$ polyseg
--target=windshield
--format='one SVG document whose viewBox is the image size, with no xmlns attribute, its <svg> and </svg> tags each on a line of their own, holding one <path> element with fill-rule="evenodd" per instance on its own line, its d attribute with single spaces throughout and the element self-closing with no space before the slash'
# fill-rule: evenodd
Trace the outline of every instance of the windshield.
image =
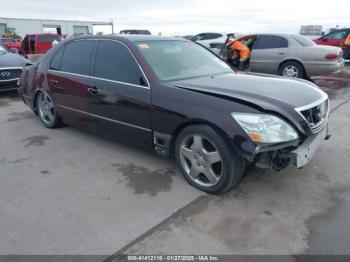
<svg viewBox="0 0 350 262">
<path fill-rule="evenodd" d="M 7 51 L 4 47 L 0 45 L 0 53 L 7 53 Z"/>
<path fill-rule="evenodd" d="M 170 40 L 168 41 L 158 40 L 148 41 L 136 42 L 137 46 L 159 79 L 163 81 L 177 80 L 181 79 L 212 75 L 229 73 L 233 71 L 228 65 L 203 47 L 189 41 L 182 41 Z"/>
<path fill-rule="evenodd" d="M 301 46 L 306 47 L 310 47 L 316 45 L 312 40 L 303 36 L 299 35 L 294 35 L 292 36 Z"/>
</svg>

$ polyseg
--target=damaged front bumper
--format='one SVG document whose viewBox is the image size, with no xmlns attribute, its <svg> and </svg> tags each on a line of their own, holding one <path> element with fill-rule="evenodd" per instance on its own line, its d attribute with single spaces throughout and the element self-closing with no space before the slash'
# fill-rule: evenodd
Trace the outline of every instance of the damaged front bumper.
<svg viewBox="0 0 350 262">
<path fill-rule="evenodd" d="M 307 138 L 304 142 L 300 144 L 300 141 L 296 141 L 284 144 L 276 145 L 263 145 L 257 146 L 256 151 L 256 156 L 254 161 L 257 167 L 260 168 L 271 169 L 275 171 L 278 171 L 287 167 L 288 166 L 292 165 L 298 168 L 302 168 L 310 162 L 314 155 L 317 150 L 320 146 L 324 140 L 328 140 L 331 137 L 328 133 L 328 126 L 321 131 L 313 136 Z"/>
<path fill-rule="evenodd" d="M 309 137 L 303 144 L 299 146 L 296 150 L 292 151 L 292 164 L 298 168 L 301 168 L 309 163 L 317 150 L 320 146 L 322 142 L 322 141 L 327 140 L 331 137 L 328 133 L 328 127 L 327 127 L 313 137 Z"/>
</svg>

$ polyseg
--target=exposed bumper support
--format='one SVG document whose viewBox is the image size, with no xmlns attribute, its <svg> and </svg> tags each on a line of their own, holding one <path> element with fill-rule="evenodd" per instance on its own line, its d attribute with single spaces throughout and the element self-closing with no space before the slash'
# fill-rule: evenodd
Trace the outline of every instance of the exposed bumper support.
<svg viewBox="0 0 350 262">
<path fill-rule="evenodd" d="M 330 138 L 328 134 L 328 128 L 323 128 L 325 129 L 320 132 L 315 136 L 311 137 L 310 137 L 300 146 L 295 150 L 292 152 L 293 158 L 293 165 L 297 167 L 297 168 L 301 168 L 310 162 L 310 161 L 319 147 L 321 145 L 322 141 L 327 140 Z"/>
</svg>

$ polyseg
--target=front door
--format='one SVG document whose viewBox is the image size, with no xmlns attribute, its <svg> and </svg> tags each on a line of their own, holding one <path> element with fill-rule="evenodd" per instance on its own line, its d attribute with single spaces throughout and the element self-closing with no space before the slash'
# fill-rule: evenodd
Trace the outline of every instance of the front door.
<svg viewBox="0 0 350 262">
<path fill-rule="evenodd" d="M 278 67 L 283 60 L 288 56 L 289 46 L 288 40 L 284 37 L 272 35 L 259 35 L 254 45 L 251 56 L 250 63 L 250 70 L 254 72 L 273 74 L 278 74 Z"/>
<path fill-rule="evenodd" d="M 88 81 L 89 91 L 89 112 L 94 123 L 95 129 L 101 137 L 106 137 L 138 145 L 147 146 L 152 147 L 151 114 L 151 91 L 148 83 L 137 62 L 129 50 L 123 43 L 113 40 L 100 40 L 98 44 L 94 58 L 93 75 Z"/>
</svg>

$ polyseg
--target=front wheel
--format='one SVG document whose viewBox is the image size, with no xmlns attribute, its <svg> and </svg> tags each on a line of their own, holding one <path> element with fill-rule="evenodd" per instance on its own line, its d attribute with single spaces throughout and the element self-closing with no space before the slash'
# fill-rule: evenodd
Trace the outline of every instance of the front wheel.
<svg viewBox="0 0 350 262">
<path fill-rule="evenodd" d="M 45 92 L 40 92 L 36 100 L 36 107 L 38 115 L 41 121 L 44 125 L 45 127 L 50 128 L 55 128 L 60 127 L 64 124 L 60 121 L 62 120 L 57 116 L 54 103 L 50 95 Z"/>
<path fill-rule="evenodd" d="M 200 190 L 210 193 L 218 194 L 226 192 L 233 188 L 239 181 L 243 175 L 244 167 L 244 160 L 236 154 L 221 135 L 211 127 L 203 125 L 194 125 L 186 128 L 179 134 L 176 140 L 175 151 L 175 157 L 178 165 L 183 175 L 190 184 Z"/>
<path fill-rule="evenodd" d="M 278 74 L 285 77 L 296 78 L 304 78 L 305 75 L 303 66 L 300 63 L 292 61 L 288 61 L 290 62 L 286 62 L 281 65 Z"/>
</svg>

